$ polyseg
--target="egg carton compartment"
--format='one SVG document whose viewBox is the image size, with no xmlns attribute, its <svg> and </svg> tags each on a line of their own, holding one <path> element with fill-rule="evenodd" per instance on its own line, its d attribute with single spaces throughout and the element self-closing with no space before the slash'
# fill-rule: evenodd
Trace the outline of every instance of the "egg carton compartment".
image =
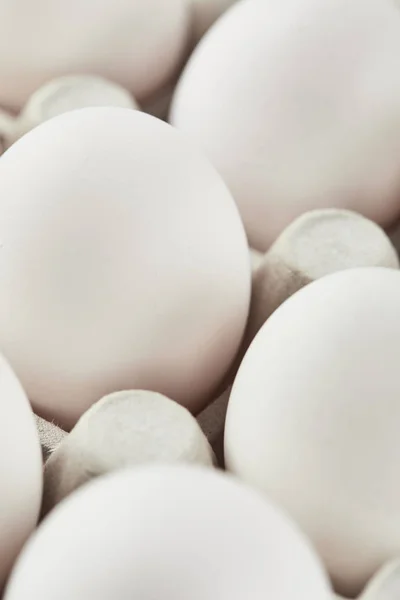
<svg viewBox="0 0 400 600">
<path fill-rule="evenodd" d="M 202 429 L 215 453 L 219 467 L 223 467 L 223 434 L 227 405 L 229 397 L 229 389 L 223 394 L 198 415 L 197 419 Z M 44 464 L 51 454 L 66 437 L 68 433 L 54 423 L 50 422 L 43 418 L 35 415 L 36 424 L 42 450 L 43 460 Z"/>
</svg>

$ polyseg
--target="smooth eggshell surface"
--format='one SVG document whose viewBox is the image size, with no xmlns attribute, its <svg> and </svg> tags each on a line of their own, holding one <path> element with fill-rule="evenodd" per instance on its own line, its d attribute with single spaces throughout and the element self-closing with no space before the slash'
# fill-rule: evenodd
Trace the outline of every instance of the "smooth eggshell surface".
<svg viewBox="0 0 400 600">
<path fill-rule="evenodd" d="M 4 358 L 0 356 L 0 418 L 2 429 L 0 442 L 0 591 L 16 557 L 24 543 L 35 527 L 39 514 L 42 490 L 42 460 L 40 444 L 33 414 L 27 398 L 19 382 Z"/>
<path fill-rule="evenodd" d="M 238 211 L 225 185 L 206 159 L 170 126 L 141 112 L 119 108 L 89 108 L 64 114 L 37 127 L 12 146 L 0 159 L 0 233 L 2 266 L 0 272 L 0 345 L 12 363 L 37 413 L 69 429 L 92 403 L 108 393 L 123 389 L 150 389 L 174 398 L 195 413 L 207 404 L 228 369 L 240 343 L 248 312 L 251 279 L 248 246 Z"/>
<path fill-rule="evenodd" d="M 266 250 L 281 232 L 295 217 L 312 208 L 350 208 L 386 226 L 400 213 L 400 70 L 397 63 L 400 52 L 400 9 L 392 0 L 261 0 L 243 0 L 226 13 L 203 38 L 190 59 L 175 93 L 170 122 L 189 134 L 206 152 L 229 186 L 240 208 L 251 246 L 259 250 Z"/>
<path fill-rule="evenodd" d="M 33 598 L 44 600 L 123 600 L 127 599 L 200 600 L 330 600 L 330 593 L 326 578 L 317 558 L 308 543 L 287 518 L 253 491 L 223 474 L 196 467 L 148 467 L 122 471 L 87 485 L 58 506 L 42 524 L 25 549 L 16 565 L 4 600 L 27 600 Z"/>
<path fill-rule="evenodd" d="M 400 522 L 398 516 L 400 501 L 400 481 L 398 475 L 400 456 L 399 341 L 400 271 L 377 267 L 346 270 L 323 278 L 303 288 L 276 310 L 257 335 L 246 355 L 237 375 L 229 401 L 225 433 L 225 458 L 228 469 L 267 494 L 287 510 L 314 542 L 338 589 L 345 596 L 354 597 L 382 564 L 400 553 Z"/>
<path fill-rule="evenodd" d="M 74 73 L 101 75 L 124 86 L 141 100 L 161 86 L 178 68 L 185 51 L 189 29 L 189 12 L 186 0 L 51 0 L 3 0 L 0 4 L 0 105 L 20 110 L 32 93 L 49 80 L 59 76 Z"/>
</svg>

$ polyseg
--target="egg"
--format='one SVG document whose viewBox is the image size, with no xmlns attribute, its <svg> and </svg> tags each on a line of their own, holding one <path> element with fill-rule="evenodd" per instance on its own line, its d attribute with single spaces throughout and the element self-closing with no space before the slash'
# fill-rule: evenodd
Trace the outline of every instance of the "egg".
<svg viewBox="0 0 400 600">
<path fill-rule="evenodd" d="M 189 11 L 186 0 L 74 0 L 67 2 L 63 0 L 34 0 L 1 0 L 0 9 L 0 105 L 19 110 L 33 92 L 53 78 L 72 73 L 100 75 L 124 86 L 140 100 L 151 94 L 171 77 L 179 67 L 186 50 L 189 31 Z"/>
<path fill-rule="evenodd" d="M 242 0 L 221 17 L 198 45 L 187 65 L 175 92 L 170 119 L 175 126 L 190 135 L 207 154 L 228 185 L 240 209 L 251 246 L 264 252 L 290 222 L 305 211 L 318 208 L 345 208 L 354 210 L 384 226 L 389 225 L 400 213 L 400 70 L 397 65 L 400 54 L 400 9 L 394 0 L 262 0 Z"/>
<path fill-rule="evenodd" d="M 311 546 L 286 516 L 256 493 L 225 475 L 202 468 L 155 466 L 120 471 L 89 484 L 60 504 L 44 521 L 25 548 L 16 564 L 4 600 L 26 600 L 33 598 L 44 600 L 86 600 L 90 598 L 101 600 L 149 599 L 178 600 L 263 600 L 270 598 L 277 600 L 328 600 L 331 596 L 325 574 Z"/>
<path fill-rule="evenodd" d="M 4 358 L 0 355 L 0 418 L 2 426 L 2 434 L 0 438 L 0 484 L 1 488 L 0 505 L 0 591 L 3 586 L 14 561 L 22 546 L 35 527 L 39 514 L 42 490 L 42 465 L 40 445 L 33 414 L 25 393 L 14 373 Z"/>
<path fill-rule="evenodd" d="M 130 108 L 89 108 L 65 113 L 38 126 L 13 145 L 0 159 L 0 234 L 2 267 L 0 271 L 0 347 L 11 361 L 37 413 L 68 430 L 91 404 L 110 392 L 129 389 L 144 389 L 163 393 L 197 413 L 211 400 L 238 350 L 248 314 L 251 281 L 249 252 L 243 226 L 231 195 L 211 164 L 170 125 Z"/>
<path fill-rule="evenodd" d="M 399 342 L 400 338 L 400 271 L 381 266 L 345 270 L 319 279 L 300 290 L 277 309 L 258 333 L 240 366 L 229 400 L 225 432 L 225 461 L 229 470 L 270 497 L 288 511 L 314 543 L 334 582 L 338 592 L 347 597 L 354 597 L 380 566 L 400 553 L 400 522 L 398 516 L 400 501 L 400 483 L 397 475 L 400 458 Z"/>
</svg>

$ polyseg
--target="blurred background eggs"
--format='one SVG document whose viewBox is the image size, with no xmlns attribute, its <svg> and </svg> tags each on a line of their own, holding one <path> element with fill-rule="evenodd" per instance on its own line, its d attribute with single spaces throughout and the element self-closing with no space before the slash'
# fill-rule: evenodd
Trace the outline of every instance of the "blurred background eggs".
<svg viewBox="0 0 400 600">
<path fill-rule="evenodd" d="M 205 151 L 228 185 L 240 209 L 251 246 L 265 251 L 286 226 L 296 217 L 309 209 L 329 207 L 353 209 L 386 227 L 400 215 L 400 72 L 398 61 L 400 54 L 400 9 L 392 0 L 253 0 L 242 0 L 217 21 L 192 54 L 176 90 L 171 112 L 171 122 L 189 135 Z"/>
<path fill-rule="evenodd" d="M 0 4 L 0 106 L 16 110 L 20 110 L 32 93 L 49 80 L 62 75 L 77 74 L 100 75 L 124 86 L 140 101 L 152 94 L 177 72 L 184 58 L 188 41 L 190 12 L 187 0 L 72 0 L 68 2 L 61 0 L 3 0 Z"/>
</svg>

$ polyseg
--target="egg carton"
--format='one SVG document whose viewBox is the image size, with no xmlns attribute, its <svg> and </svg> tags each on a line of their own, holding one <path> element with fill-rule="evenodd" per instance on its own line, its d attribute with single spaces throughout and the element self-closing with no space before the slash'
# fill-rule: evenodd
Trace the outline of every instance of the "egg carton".
<svg viewBox="0 0 400 600">
<path fill-rule="evenodd" d="M 223 467 L 223 432 L 227 405 L 229 397 L 229 391 L 227 391 L 201 413 L 198 417 L 198 421 L 217 457 L 217 461 L 219 466 Z M 35 415 L 36 424 L 39 436 L 42 451 L 43 461 L 45 463 L 52 453 L 68 434 L 54 422 L 50 422 L 43 418 Z"/>
<path fill-rule="evenodd" d="M 65 437 L 68 434 L 54 423 L 46 420 L 39 416 L 35 415 L 36 425 L 40 441 L 42 452 L 43 462 L 45 463 L 51 454 L 57 447 Z"/>
</svg>

